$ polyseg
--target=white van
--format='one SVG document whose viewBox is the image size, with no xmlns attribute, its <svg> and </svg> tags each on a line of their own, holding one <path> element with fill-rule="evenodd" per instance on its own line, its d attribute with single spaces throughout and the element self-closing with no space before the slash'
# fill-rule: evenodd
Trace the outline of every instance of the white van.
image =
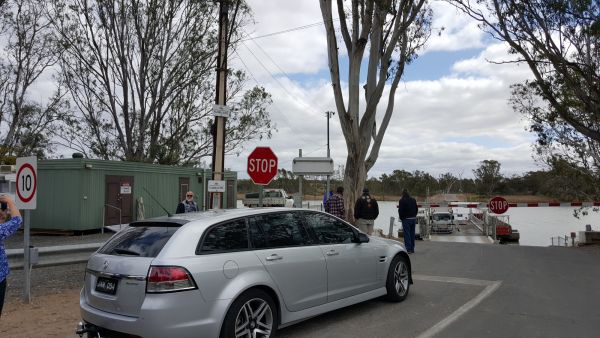
<svg viewBox="0 0 600 338">
<path fill-rule="evenodd" d="M 446 211 L 434 211 L 430 216 L 430 224 L 432 233 L 437 233 L 441 232 L 446 233 L 452 233 L 454 230 L 454 216 L 452 212 Z"/>
</svg>

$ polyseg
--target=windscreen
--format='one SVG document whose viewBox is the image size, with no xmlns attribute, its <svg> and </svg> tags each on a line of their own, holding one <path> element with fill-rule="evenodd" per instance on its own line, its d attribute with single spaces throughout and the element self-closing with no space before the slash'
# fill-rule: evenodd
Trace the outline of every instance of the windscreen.
<svg viewBox="0 0 600 338">
<path fill-rule="evenodd" d="M 434 220 L 439 221 L 449 221 L 451 220 L 451 216 L 448 214 L 434 214 L 433 217 Z"/>
<path fill-rule="evenodd" d="M 179 228 L 177 227 L 131 227 L 121 231 L 111 238 L 98 252 L 104 254 L 115 255 L 146 257 L 156 257 L 170 238 Z"/>
</svg>

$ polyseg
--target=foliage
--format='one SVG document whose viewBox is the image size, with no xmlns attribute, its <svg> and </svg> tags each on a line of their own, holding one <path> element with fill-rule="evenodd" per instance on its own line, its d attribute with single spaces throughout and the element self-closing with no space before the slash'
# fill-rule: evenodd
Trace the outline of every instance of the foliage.
<svg viewBox="0 0 600 338">
<path fill-rule="evenodd" d="M 215 95 L 214 89 L 218 30 L 218 3 L 210 1 L 133 0 L 129 1 L 105 0 L 51 0 L 49 7 L 60 45 L 64 50 L 60 62 L 62 79 L 68 88 L 75 110 L 73 118 L 61 129 L 64 145 L 93 157 L 172 164 L 198 164 L 203 157 L 212 155 L 212 118 L 211 113 Z M 271 103 L 271 96 L 258 86 L 243 94 L 245 77 L 242 72 L 228 70 L 228 105 L 234 110 L 227 123 L 226 153 L 239 152 L 244 141 L 271 136 L 272 127 L 266 107 Z M 228 42 L 233 45 L 239 37 L 239 26 L 249 15 L 249 10 L 242 1 L 240 6 L 234 12 L 240 15 L 232 20 Z"/>
<path fill-rule="evenodd" d="M 510 0 L 482 0 L 475 2 L 464 0 L 449 0 L 456 6 L 481 23 L 482 27 L 496 38 L 507 43 L 511 53 L 519 57 L 517 61 L 528 65 L 533 75 L 533 80 L 513 86 L 511 101 L 514 109 L 520 112 L 531 121 L 530 130 L 538 136 L 535 148 L 537 159 L 548 165 L 558 178 L 566 174 L 571 178 L 587 176 L 586 180 L 594 186 L 600 186 L 600 2 L 587 0 L 518 1 Z M 561 194 L 573 197 L 577 196 L 563 189 Z M 578 178 L 572 182 L 577 186 Z M 555 183 L 561 185 L 560 180 Z"/>
<path fill-rule="evenodd" d="M 492 193 L 502 178 L 500 171 L 501 164 L 495 160 L 485 160 L 480 162 L 480 166 L 472 171 L 475 177 L 478 190 L 478 193 L 482 193 L 490 197 Z"/>
<path fill-rule="evenodd" d="M 417 57 L 417 52 L 423 47 L 431 32 L 431 13 L 426 0 L 397 1 L 353 0 L 349 1 L 337 0 L 337 15 L 340 20 L 339 31 L 334 25 L 332 9 L 333 0 L 321 0 L 320 5 L 327 35 L 328 57 L 330 73 L 337 112 L 348 151 L 344 174 L 345 204 L 349 221 L 353 219 L 354 200 L 359 196 L 367 178 L 368 172 L 376 162 L 384 135 L 394 110 L 395 94 L 406 65 Z M 340 57 L 338 45 L 338 35 L 346 51 L 349 65 L 347 81 L 342 82 L 339 69 Z M 381 108 L 379 104 L 385 89 L 388 90 Z M 361 70 L 362 64 L 366 64 L 366 73 Z M 361 108 L 360 100 L 361 96 L 365 99 Z M 376 124 L 377 120 L 382 121 L 378 129 Z M 384 115 L 377 118 L 378 111 Z M 341 87 L 347 83 L 347 90 Z"/>
<path fill-rule="evenodd" d="M 2 131 L 0 135 L 0 156 L 25 156 L 34 155 L 43 158 L 52 153 L 54 146 L 52 140 L 59 122 L 65 119 L 64 108 L 67 106 L 59 83 L 56 91 L 45 104 L 39 103 L 39 92 L 36 96 L 33 92 L 35 84 L 42 82 L 41 78 L 50 74 L 51 69 L 59 59 L 60 51 L 55 47 L 49 20 L 45 17 L 43 2 L 32 0 L 13 0 L 5 2 L 0 10 L 0 18 L 1 36 L 4 42 L 4 52 L 0 61 L 0 127 Z"/>
<path fill-rule="evenodd" d="M 598 201 L 597 187 L 593 184 L 593 180 L 585 172 L 572 167 L 565 161 L 558 159 L 550 170 L 533 171 L 509 177 L 505 177 L 499 172 L 501 165 L 497 160 L 487 160 L 480 162 L 480 166 L 472 171 L 477 178 L 458 178 L 450 173 L 443 174 L 436 178 L 430 174 L 419 170 L 412 172 L 398 169 L 389 174 L 383 174 L 378 178 L 372 177 L 367 180 L 365 184 L 373 195 L 380 199 L 399 198 L 403 189 L 407 189 L 412 196 L 417 196 L 420 201 L 427 201 L 430 196 L 441 194 L 459 194 L 471 196 L 469 200 L 477 200 L 484 201 L 495 195 L 518 195 L 537 196 L 543 201 L 550 199 L 557 201 Z M 285 189 L 289 194 L 297 193 L 299 185 L 298 178 L 292 172 L 280 168 L 278 175 L 267 187 Z M 303 179 L 303 191 L 304 195 L 322 196 L 327 188 L 324 178 L 309 178 Z M 258 187 L 249 180 L 238 180 L 238 192 L 242 193 L 258 191 Z M 331 180 L 331 187 L 335 188 L 343 183 L 343 177 Z M 481 186 L 485 182 L 492 182 L 493 187 Z M 447 183 L 450 176 L 454 183 L 449 187 Z"/>
</svg>

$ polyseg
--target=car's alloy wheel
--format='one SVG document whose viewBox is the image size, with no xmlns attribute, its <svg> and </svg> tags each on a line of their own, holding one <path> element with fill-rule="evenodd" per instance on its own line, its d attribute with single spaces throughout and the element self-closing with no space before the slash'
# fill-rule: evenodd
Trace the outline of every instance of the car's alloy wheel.
<svg viewBox="0 0 600 338">
<path fill-rule="evenodd" d="M 274 337 L 278 322 L 277 318 L 278 314 L 272 298 L 268 294 L 261 290 L 257 289 L 251 289 L 240 296 L 236 299 L 228 311 L 223 325 L 221 337 L 228 338 L 265 338 Z"/>
<path fill-rule="evenodd" d="M 387 293 L 387 298 L 396 302 L 404 300 L 408 295 L 410 284 L 410 273 L 407 260 L 405 257 L 398 255 L 392 261 L 388 273 L 386 285 Z"/>
<path fill-rule="evenodd" d="M 270 305 L 264 300 L 257 297 L 246 302 L 239 311 L 235 323 L 235 337 L 246 337 L 250 338 L 261 337 L 270 337 L 273 326 L 273 315 Z"/>
</svg>

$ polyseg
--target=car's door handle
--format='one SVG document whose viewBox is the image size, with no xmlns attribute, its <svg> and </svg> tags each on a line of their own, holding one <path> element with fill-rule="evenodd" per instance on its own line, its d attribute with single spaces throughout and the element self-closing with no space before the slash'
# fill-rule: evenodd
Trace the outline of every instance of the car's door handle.
<svg viewBox="0 0 600 338">
<path fill-rule="evenodd" d="M 334 256 L 339 255 L 339 252 L 336 252 L 335 250 L 331 250 L 327 252 L 326 255 L 329 256 Z"/>
<path fill-rule="evenodd" d="M 267 257 L 266 258 L 267 261 L 271 261 L 280 260 L 284 258 L 276 254 L 273 254 Z"/>
</svg>

